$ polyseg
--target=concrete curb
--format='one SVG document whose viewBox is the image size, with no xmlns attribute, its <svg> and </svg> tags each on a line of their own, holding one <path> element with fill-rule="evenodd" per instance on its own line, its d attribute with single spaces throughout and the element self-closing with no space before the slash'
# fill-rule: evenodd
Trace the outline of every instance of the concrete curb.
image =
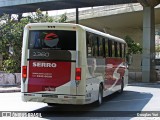
<svg viewBox="0 0 160 120">
<path fill-rule="evenodd" d="M 21 92 L 21 88 L 17 88 L 13 87 L 15 88 L 0 88 L 0 93 L 8 93 L 17 92 Z"/>
<path fill-rule="evenodd" d="M 160 81 L 158 81 L 154 83 L 149 83 L 137 82 L 138 83 L 134 82 L 128 83 L 128 86 L 137 85 L 160 85 Z"/>
</svg>

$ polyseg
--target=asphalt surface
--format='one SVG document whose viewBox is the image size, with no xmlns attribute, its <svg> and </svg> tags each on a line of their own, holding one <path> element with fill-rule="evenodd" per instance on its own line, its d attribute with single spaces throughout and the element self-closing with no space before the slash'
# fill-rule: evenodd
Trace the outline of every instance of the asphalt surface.
<svg viewBox="0 0 160 120">
<path fill-rule="evenodd" d="M 121 94 L 116 93 L 107 97 L 104 98 L 103 103 L 101 106 L 96 106 L 94 103 L 89 105 L 76 106 L 72 105 L 60 106 L 55 106 L 51 107 L 44 103 L 32 102 L 23 102 L 21 99 L 21 94 L 20 92 L 0 93 L 0 111 L 12 111 L 12 112 L 16 111 L 34 113 L 41 113 L 43 117 L 39 119 L 50 119 L 67 120 L 65 119 L 72 120 L 78 119 L 89 120 L 95 120 L 99 119 L 104 120 L 160 120 L 160 88 L 160 84 L 154 83 L 156 84 L 147 83 L 149 84 L 139 83 L 132 83 L 123 90 L 125 91 Z"/>
</svg>

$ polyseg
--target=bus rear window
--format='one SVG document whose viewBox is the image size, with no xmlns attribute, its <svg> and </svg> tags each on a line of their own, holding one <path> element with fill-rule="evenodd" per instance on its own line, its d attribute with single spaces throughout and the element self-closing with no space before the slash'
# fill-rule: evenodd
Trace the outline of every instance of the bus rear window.
<svg viewBox="0 0 160 120">
<path fill-rule="evenodd" d="M 28 48 L 31 49 L 47 49 L 68 50 L 76 50 L 76 31 L 72 31 L 58 30 L 31 30 L 29 33 L 29 41 Z"/>
</svg>

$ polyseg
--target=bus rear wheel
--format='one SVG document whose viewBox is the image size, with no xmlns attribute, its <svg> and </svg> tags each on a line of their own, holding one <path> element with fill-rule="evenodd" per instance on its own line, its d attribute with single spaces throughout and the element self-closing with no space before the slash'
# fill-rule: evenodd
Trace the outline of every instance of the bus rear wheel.
<svg viewBox="0 0 160 120">
<path fill-rule="evenodd" d="M 122 93 L 123 93 L 124 85 L 124 80 L 122 79 L 121 85 L 121 89 L 117 92 Z"/>
<path fill-rule="evenodd" d="M 100 84 L 99 88 L 98 99 L 96 103 L 96 105 L 100 106 L 102 104 L 103 100 L 103 88 L 101 84 Z"/>
</svg>

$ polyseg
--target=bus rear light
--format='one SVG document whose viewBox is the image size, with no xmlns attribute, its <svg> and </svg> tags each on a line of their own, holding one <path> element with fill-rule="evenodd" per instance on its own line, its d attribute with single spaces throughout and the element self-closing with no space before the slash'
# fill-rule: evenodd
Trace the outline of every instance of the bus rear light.
<svg viewBox="0 0 160 120">
<path fill-rule="evenodd" d="M 22 78 L 27 78 L 27 66 L 22 66 Z"/>
<path fill-rule="evenodd" d="M 76 78 L 74 78 L 78 81 L 81 80 L 81 68 L 76 68 Z"/>
</svg>

